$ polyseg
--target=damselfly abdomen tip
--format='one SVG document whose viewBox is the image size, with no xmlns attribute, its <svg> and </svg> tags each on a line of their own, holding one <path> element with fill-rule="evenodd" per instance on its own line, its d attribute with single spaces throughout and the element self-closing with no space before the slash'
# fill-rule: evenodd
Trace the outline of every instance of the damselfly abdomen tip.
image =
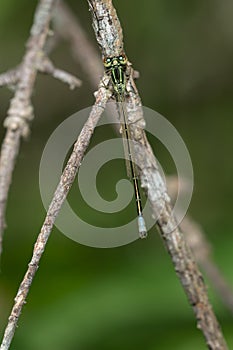
<svg viewBox="0 0 233 350">
<path fill-rule="evenodd" d="M 142 215 L 139 215 L 138 218 L 138 227 L 140 239 L 141 237 L 142 239 L 147 237 L 147 231 L 145 223 L 145 221 Z"/>
</svg>

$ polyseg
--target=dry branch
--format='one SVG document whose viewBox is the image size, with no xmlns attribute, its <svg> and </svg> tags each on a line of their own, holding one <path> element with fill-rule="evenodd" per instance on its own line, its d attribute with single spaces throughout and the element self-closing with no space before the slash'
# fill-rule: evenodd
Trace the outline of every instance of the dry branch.
<svg viewBox="0 0 233 350">
<path fill-rule="evenodd" d="M 193 308 L 197 321 L 197 326 L 203 332 L 208 348 L 213 350 L 228 349 L 218 322 L 215 316 L 209 301 L 205 285 L 201 274 L 180 230 L 177 226 L 175 218 L 172 215 L 172 210 L 165 184 L 159 172 L 156 160 L 144 133 L 141 129 L 143 122 L 143 116 L 140 98 L 132 78 L 133 74 L 131 70 L 127 84 L 127 91 L 128 95 L 126 99 L 129 120 L 132 124 L 132 137 L 135 141 L 135 154 L 140 171 L 140 180 L 151 204 L 152 214 L 157 220 L 157 225 L 159 229 L 165 245 L 170 255 L 176 272 L 187 296 L 190 304 Z M 93 16 L 93 26 L 97 40 L 103 56 L 118 56 L 124 53 L 122 30 L 111 0 L 88 0 L 89 6 Z"/>
<path fill-rule="evenodd" d="M 7 86 L 9 87 L 12 86 L 16 85 L 19 79 L 19 75 L 20 71 L 19 67 L 16 68 L 8 71 L 6 73 L 0 74 L 0 87 Z"/>
<path fill-rule="evenodd" d="M 82 83 L 81 80 L 66 72 L 55 67 L 49 58 L 44 55 L 42 59 L 40 61 L 38 67 L 38 71 L 42 72 L 43 73 L 48 74 L 59 80 L 64 83 L 69 85 L 70 89 L 73 89 L 77 87 L 80 87 Z"/>
<path fill-rule="evenodd" d="M 39 266 L 39 262 L 46 246 L 46 244 L 51 232 L 56 218 L 67 195 L 71 187 L 77 173 L 86 149 L 88 146 L 96 125 L 104 109 L 109 96 L 105 88 L 100 87 L 96 95 L 96 100 L 89 117 L 82 130 L 74 146 L 74 148 L 61 177 L 48 210 L 47 214 L 39 235 L 35 244 L 32 258 L 28 266 L 28 269 L 21 283 L 15 298 L 15 303 L 11 312 L 8 324 L 5 330 L 4 337 L 1 345 L 0 350 L 8 350 L 14 335 L 17 324 L 22 308 L 25 303 L 29 290 L 36 272 Z"/>
<path fill-rule="evenodd" d="M 12 175 L 19 150 L 21 137 L 26 137 L 29 133 L 29 125 L 33 118 L 33 108 L 31 102 L 31 98 L 38 70 L 45 70 L 44 66 L 45 58 L 43 51 L 47 38 L 50 33 L 49 26 L 53 9 L 57 0 L 40 0 L 36 10 L 33 25 L 26 46 L 26 51 L 21 64 L 15 69 L 7 72 L 0 75 L 0 86 L 8 85 L 15 85 L 15 92 L 10 104 L 4 124 L 7 129 L 5 137 L 2 144 L 0 159 L 0 256 L 2 251 L 2 239 L 5 226 L 5 213 L 8 194 L 12 179 Z M 60 80 L 69 84 L 72 88 L 80 85 L 80 81 L 66 72 L 54 68 L 50 62 L 50 73 L 47 68 L 47 71 Z"/>
</svg>

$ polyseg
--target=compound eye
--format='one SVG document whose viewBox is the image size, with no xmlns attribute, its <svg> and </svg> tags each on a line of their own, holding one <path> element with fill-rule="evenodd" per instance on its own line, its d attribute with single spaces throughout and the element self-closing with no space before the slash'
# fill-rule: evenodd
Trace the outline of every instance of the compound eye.
<svg viewBox="0 0 233 350">
<path fill-rule="evenodd" d="M 111 58 L 107 57 L 108 58 L 105 58 L 103 62 L 105 67 L 108 68 L 111 66 Z"/>
<path fill-rule="evenodd" d="M 122 64 L 126 64 L 127 60 L 125 56 L 124 55 L 120 55 L 118 58 L 119 62 Z"/>
</svg>

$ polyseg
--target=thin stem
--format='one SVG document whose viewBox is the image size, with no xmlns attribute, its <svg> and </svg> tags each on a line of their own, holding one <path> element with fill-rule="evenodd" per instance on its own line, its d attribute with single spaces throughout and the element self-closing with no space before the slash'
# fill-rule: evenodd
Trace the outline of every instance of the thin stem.
<svg viewBox="0 0 233 350">
<path fill-rule="evenodd" d="M 69 85 L 70 89 L 73 89 L 77 87 L 80 87 L 82 84 L 81 80 L 72 75 L 65 71 L 57 68 L 55 67 L 49 58 L 44 55 L 41 59 L 39 63 L 38 70 L 43 73 L 48 74 L 49 74 L 54 77 L 54 78 L 59 80 L 64 83 Z"/>
<path fill-rule="evenodd" d="M 54 225 L 55 220 L 68 193 L 71 187 L 79 168 L 86 149 L 88 146 L 96 125 L 104 109 L 109 96 L 106 92 L 106 88 L 100 87 L 96 95 L 96 100 L 89 117 L 82 130 L 74 146 L 73 151 L 69 159 L 61 177 L 48 210 L 47 214 L 39 235 L 35 244 L 32 258 L 28 266 L 28 269 L 21 283 L 15 298 L 15 302 L 10 315 L 8 324 L 6 328 L 0 350 L 5 350 L 9 349 L 11 343 L 16 329 L 17 323 L 34 277 L 39 266 L 39 263 L 46 246 L 47 241 Z"/>
<path fill-rule="evenodd" d="M 4 73 L 0 74 L 0 87 L 5 86 L 7 86 L 16 85 L 19 79 L 19 67 L 12 69 Z"/>
</svg>

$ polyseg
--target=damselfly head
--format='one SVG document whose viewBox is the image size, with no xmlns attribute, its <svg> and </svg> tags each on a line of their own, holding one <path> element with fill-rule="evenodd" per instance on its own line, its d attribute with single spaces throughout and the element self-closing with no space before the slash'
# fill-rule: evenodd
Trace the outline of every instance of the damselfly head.
<svg viewBox="0 0 233 350">
<path fill-rule="evenodd" d="M 127 63 L 127 59 L 125 55 L 123 54 L 119 55 L 121 56 L 108 57 L 104 57 L 103 62 L 106 69 L 115 68 L 113 67 L 121 66 L 125 66 Z"/>
</svg>

